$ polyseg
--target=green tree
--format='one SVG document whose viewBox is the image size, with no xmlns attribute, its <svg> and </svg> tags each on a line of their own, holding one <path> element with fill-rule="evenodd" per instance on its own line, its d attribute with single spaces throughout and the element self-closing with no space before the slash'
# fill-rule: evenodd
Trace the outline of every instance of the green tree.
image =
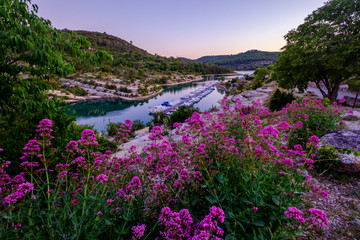
<svg viewBox="0 0 360 240">
<path fill-rule="evenodd" d="M 104 51 L 98 51 L 94 54 L 84 51 L 91 45 L 84 37 L 58 31 L 52 27 L 50 21 L 37 16 L 38 6 L 31 4 L 31 0 L 0 0 L 0 105 L 0 147 L 4 149 L 3 155 L 8 159 L 17 159 L 21 153 L 21 149 L 32 136 L 37 123 L 43 118 L 49 118 L 53 120 L 57 134 L 62 134 L 70 122 L 74 120 L 65 114 L 61 104 L 56 97 L 49 98 L 45 91 L 51 87 L 45 82 L 52 75 L 63 76 L 74 72 L 74 63 L 65 59 L 82 59 L 96 63 L 102 62 L 102 59 L 112 59 Z"/>
<path fill-rule="evenodd" d="M 355 108 L 356 104 L 360 91 L 360 79 L 358 78 L 353 77 L 353 78 L 348 79 L 347 82 L 348 85 L 350 90 L 354 92 L 356 92 L 356 96 L 354 100 L 354 102 L 352 108 Z"/>
<path fill-rule="evenodd" d="M 281 87 L 290 88 L 298 88 L 302 91 L 306 89 L 309 81 L 314 82 L 321 92 L 324 97 L 328 98 L 332 101 L 336 100 L 338 93 L 340 84 L 345 80 L 359 73 L 360 45 L 360 0 L 333 0 L 325 3 L 324 6 L 316 10 L 306 18 L 304 23 L 298 26 L 297 29 L 291 30 L 285 37 L 287 43 L 283 48 L 283 52 L 279 54 L 275 67 L 275 77 Z M 324 86 L 326 90 L 321 87 Z"/>
</svg>

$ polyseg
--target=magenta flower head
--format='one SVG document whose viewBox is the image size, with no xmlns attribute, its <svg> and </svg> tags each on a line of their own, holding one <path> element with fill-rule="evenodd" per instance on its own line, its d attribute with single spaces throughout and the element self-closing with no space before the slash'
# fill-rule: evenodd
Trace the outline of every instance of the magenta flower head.
<svg viewBox="0 0 360 240">
<path fill-rule="evenodd" d="M 284 211 L 285 216 L 289 218 L 293 218 L 297 221 L 301 223 L 305 223 L 303 216 L 302 217 L 303 213 L 300 210 L 295 207 L 289 207 L 287 212 L 286 210 L 285 213 Z"/>
<path fill-rule="evenodd" d="M 328 224 L 328 220 L 326 215 L 322 210 L 318 209 L 311 208 L 310 210 L 309 208 L 309 213 L 313 216 L 310 216 L 311 221 L 312 219 L 312 224 L 322 226 L 320 227 L 324 227 Z"/>
<path fill-rule="evenodd" d="M 144 234 L 146 227 L 146 225 L 145 224 L 141 224 L 143 225 L 134 226 L 131 228 L 133 235 L 132 239 L 141 239 L 141 238 Z"/>
<path fill-rule="evenodd" d="M 104 214 L 100 211 L 96 214 L 99 216 L 103 215 Z"/>
<path fill-rule="evenodd" d="M 255 213 L 256 212 L 258 211 L 258 208 L 254 206 L 252 209 Z"/>
<path fill-rule="evenodd" d="M 19 158 L 22 160 L 24 160 L 32 156 L 38 155 L 38 154 L 40 151 L 41 150 L 39 145 L 41 144 L 35 139 L 32 139 L 31 141 L 30 139 L 23 149 L 25 151 L 23 156 Z"/>
<path fill-rule="evenodd" d="M 132 121 L 128 119 L 126 119 L 125 122 L 125 124 L 131 127 L 132 123 Z"/>
<path fill-rule="evenodd" d="M 339 103 L 344 103 L 345 102 L 345 98 L 340 98 L 339 101 Z"/>
<path fill-rule="evenodd" d="M 101 174 L 97 176 L 96 179 L 96 180 L 101 182 L 102 183 L 107 181 L 107 176 L 105 174 Z"/>
<path fill-rule="evenodd" d="M 264 137 L 269 137 L 267 136 L 271 135 L 275 138 L 278 138 L 279 131 L 273 126 L 269 125 L 269 126 L 264 127 L 263 131 L 262 129 L 261 132 Z"/>
<path fill-rule="evenodd" d="M 316 147 L 318 147 L 318 145 L 320 141 L 318 137 L 316 136 L 312 136 L 308 139 L 310 143 L 311 143 Z"/>
<path fill-rule="evenodd" d="M 39 128 L 35 131 L 39 133 L 39 136 L 46 140 L 45 144 L 48 146 L 51 144 L 50 139 L 54 138 L 55 137 L 51 136 L 52 128 L 52 121 L 48 119 L 42 119 L 37 127 Z"/>
<path fill-rule="evenodd" d="M 160 126 L 154 126 L 151 131 L 153 133 L 156 135 L 160 135 L 162 132 L 162 130 Z"/>
<path fill-rule="evenodd" d="M 92 130 L 90 129 L 84 129 L 81 135 L 81 141 L 80 139 L 79 143 L 85 146 L 89 146 L 93 145 L 94 146 L 98 146 L 98 142 L 96 142 L 96 136 Z"/>
</svg>

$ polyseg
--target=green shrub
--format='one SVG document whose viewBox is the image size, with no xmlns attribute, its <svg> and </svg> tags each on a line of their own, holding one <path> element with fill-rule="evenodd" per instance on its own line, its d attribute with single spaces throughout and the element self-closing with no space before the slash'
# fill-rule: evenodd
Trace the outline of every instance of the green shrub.
<svg viewBox="0 0 360 240">
<path fill-rule="evenodd" d="M 340 114 L 337 105 L 330 105 L 328 99 L 320 100 L 313 100 L 308 98 L 304 98 L 292 102 L 287 108 L 287 113 L 289 118 L 289 122 L 297 125 L 297 127 L 293 127 L 293 131 L 290 133 L 289 138 L 288 144 L 290 147 L 300 143 L 304 148 L 307 141 L 308 143 L 308 138 L 315 135 L 320 138 L 326 134 L 331 130 L 335 129 L 338 123 L 340 118 Z"/>
<path fill-rule="evenodd" d="M 295 98 L 293 94 L 280 91 L 279 89 L 276 89 L 272 96 L 271 97 L 269 105 L 269 109 L 272 111 L 278 111 L 282 109 L 282 108 L 286 106 L 286 104 L 291 103 Z"/>
<path fill-rule="evenodd" d="M 132 122 L 131 131 L 134 132 L 141 129 L 145 128 L 145 124 L 140 120 L 138 119 L 136 120 L 135 120 Z"/>
<path fill-rule="evenodd" d="M 112 84 L 107 84 L 106 83 L 105 88 L 113 90 L 116 89 L 116 85 Z"/>
<path fill-rule="evenodd" d="M 109 137 L 110 136 L 112 137 L 115 136 L 119 129 L 119 126 L 115 123 L 111 123 L 111 121 L 108 125 L 107 123 L 106 131 Z"/>
<path fill-rule="evenodd" d="M 177 110 L 170 115 L 168 121 L 167 120 L 167 125 L 171 128 L 173 128 L 173 124 L 177 122 L 179 123 L 183 122 L 190 117 L 195 112 L 199 112 L 201 111 L 197 108 L 185 106 L 179 106 Z"/>
</svg>

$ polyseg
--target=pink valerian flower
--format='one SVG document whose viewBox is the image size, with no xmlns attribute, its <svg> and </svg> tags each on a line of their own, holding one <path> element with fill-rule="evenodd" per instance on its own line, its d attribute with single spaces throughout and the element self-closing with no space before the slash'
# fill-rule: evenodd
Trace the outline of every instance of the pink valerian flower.
<svg viewBox="0 0 360 240">
<path fill-rule="evenodd" d="M 283 130 L 288 130 L 290 127 L 289 123 L 285 122 L 287 121 L 284 121 L 280 122 L 277 126 L 278 129 Z"/>
<path fill-rule="evenodd" d="M 151 133 L 148 137 L 148 138 L 153 141 L 159 140 L 164 138 L 163 137 L 162 134 L 161 136 L 162 130 L 160 126 L 154 126 L 151 130 L 152 135 Z"/>
<path fill-rule="evenodd" d="M 146 227 L 146 225 L 144 224 L 140 224 L 142 225 L 134 226 L 131 228 L 133 235 L 132 239 L 141 239 L 141 238 L 144 234 Z"/>
<path fill-rule="evenodd" d="M 81 141 L 80 139 L 79 144 L 81 144 L 85 146 L 98 146 L 98 142 L 96 142 L 96 136 L 94 132 L 90 129 L 84 129 L 81 135 Z"/>
<path fill-rule="evenodd" d="M 284 165 L 285 165 L 289 167 L 289 168 L 293 166 L 294 166 L 293 161 L 291 159 L 287 158 L 285 158 L 284 163 L 283 161 Z"/>
<path fill-rule="evenodd" d="M 303 127 L 303 123 L 300 121 L 296 122 L 295 125 L 294 123 L 292 127 L 295 129 L 301 129 Z"/>
<path fill-rule="evenodd" d="M 51 132 L 54 131 L 50 128 L 52 128 L 52 121 L 48 119 L 44 119 L 43 120 L 42 119 L 37 127 L 39 128 L 35 131 L 38 132 L 40 137 L 44 140 L 44 143 L 48 146 L 52 143 L 49 141 L 55 137 L 51 136 Z"/>
<path fill-rule="evenodd" d="M 289 218 L 293 218 L 297 221 L 304 224 L 305 222 L 305 221 L 302 215 L 304 214 L 301 211 L 295 207 L 289 207 L 287 212 L 286 210 L 285 213 L 284 211 L 285 216 Z"/>
<path fill-rule="evenodd" d="M 182 123 L 177 123 L 176 121 L 173 125 L 173 128 L 178 128 L 176 127 L 182 126 Z"/>
<path fill-rule="evenodd" d="M 312 136 L 308 139 L 309 143 L 312 143 L 314 145 L 312 146 L 318 147 L 318 145 L 320 141 L 318 137 L 316 136 Z"/>
<path fill-rule="evenodd" d="M 39 156 L 40 148 L 40 144 L 36 139 L 32 139 L 31 141 L 30 139 L 23 149 L 25 151 L 24 154 L 20 159 L 23 160 L 30 158 L 32 156 Z"/>
<path fill-rule="evenodd" d="M 131 191 L 137 194 L 139 194 L 141 185 L 140 179 L 136 176 L 134 176 L 129 183 L 126 188 L 128 190 L 133 190 Z"/>
<path fill-rule="evenodd" d="M 256 212 L 258 211 L 258 208 L 254 206 L 252 209 L 255 213 Z"/>
<path fill-rule="evenodd" d="M 326 215 L 322 210 L 318 209 L 311 208 L 310 207 L 309 212 L 312 216 L 310 216 L 311 221 L 312 219 L 312 224 L 322 226 L 320 227 L 324 227 L 328 224 L 328 220 Z"/>
<path fill-rule="evenodd" d="M 22 226 L 19 222 L 18 224 L 15 224 L 14 226 L 15 231 L 16 230 Z"/>
<path fill-rule="evenodd" d="M 26 182 L 18 185 L 16 191 L 12 193 L 6 197 L 5 197 L 3 202 L 5 203 L 12 204 L 16 203 L 18 200 L 24 197 L 26 193 L 30 192 L 34 189 L 34 185 L 28 182 Z"/>
<path fill-rule="evenodd" d="M 344 103 L 345 102 L 345 98 L 340 98 L 339 101 L 339 103 Z"/>
<path fill-rule="evenodd" d="M 32 168 L 39 167 L 39 163 L 37 162 L 32 162 L 24 161 L 26 162 L 22 162 L 20 165 L 21 167 L 26 168 Z"/>
<path fill-rule="evenodd" d="M 179 213 L 175 212 L 172 212 L 169 207 L 164 207 L 161 211 L 161 216 L 160 214 L 159 222 L 166 227 L 166 231 L 165 232 L 161 232 L 159 233 L 167 239 L 187 238 L 191 237 L 191 225 L 193 221 L 189 212 L 187 209 L 182 209 Z"/>
<path fill-rule="evenodd" d="M 97 176 L 96 179 L 98 181 L 100 181 L 100 183 L 106 182 L 107 180 L 107 176 L 105 174 L 101 174 Z"/>
<path fill-rule="evenodd" d="M 119 130 L 115 136 L 116 142 L 120 144 L 123 143 L 128 142 L 129 133 L 131 132 L 132 123 L 131 120 L 127 119 L 126 121 L 125 119 L 125 123 L 120 125 Z"/>
<path fill-rule="evenodd" d="M 66 179 L 66 177 L 68 173 L 68 171 L 63 171 L 58 174 L 58 179 L 61 180 Z"/>
<path fill-rule="evenodd" d="M 275 138 L 278 138 L 279 131 L 273 126 L 269 125 L 269 126 L 264 127 L 264 129 L 260 131 L 261 133 L 264 137 L 269 137 L 267 136 L 271 135 Z"/>
<path fill-rule="evenodd" d="M 214 206 L 210 208 L 210 214 L 207 215 L 200 223 L 197 230 L 195 230 L 195 233 L 193 239 L 220 239 L 215 235 L 222 236 L 224 232 L 218 225 L 218 222 L 223 223 L 225 218 L 223 210 L 217 207 Z"/>
<path fill-rule="evenodd" d="M 75 153 L 77 151 L 78 143 L 75 141 L 71 140 L 67 145 L 65 148 L 66 150 L 66 152 Z"/>
<path fill-rule="evenodd" d="M 100 211 L 96 214 L 99 216 L 103 215 L 104 214 Z"/>
</svg>

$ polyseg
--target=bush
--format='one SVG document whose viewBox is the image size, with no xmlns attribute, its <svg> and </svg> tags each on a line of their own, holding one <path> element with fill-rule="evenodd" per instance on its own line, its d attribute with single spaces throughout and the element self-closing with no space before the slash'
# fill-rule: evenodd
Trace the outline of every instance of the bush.
<svg viewBox="0 0 360 240">
<path fill-rule="evenodd" d="M 196 108 L 185 106 L 179 106 L 177 110 L 170 115 L 168 119 L 167 124 L 170 128 L 173 128 L 174 123 L 179 123 L 183 122 L 188 118 L 195 112 L 200 112 L 198 108 Z"/>
<path fill-rule="evenodd" d="M 116 85 L 112 84 L 107 84 L 106 83 L 105 88 L 113 90 L 117 88 Z"/>
<path fill-rule="evenodd" d="M 205 234 L 211 238 L 238 239 L 290 239 L 303 232 L 312 224 L 323 226 L 327 224 L 327 217 L 320 209 L 306 209 L 301 196 L 308 191 L 313 191 L 321 196 L 328 195 L 312 181 L 308 171 L 312 166 L 312 154 L 317 146 L 317 139 L 313 136 L 304 142 L 304 148 L 299 145 L 288 149 L 283 143 L 287 136 L 299 126 L 291 116 L 298 108 L 288 108 L 288 118 L 277 122 L 267 109 L 260 108 L 257 101 L 250 107 L 245 107 L 238 101 L 230 105 L 226 98 L 221 103 L 221 111 L 201 114 L 195 112 L 182 124 L 178 124 L 175 131 L 179 138 L 178 142 L 163 140 L 163 132 L 159 126 L 153 127 L 149 137 L 151 141 L 142 155 L 137 154 L 136 147 L 131 147 L 125 158 L 113 157 L 113 151 L 100 152 L 95 132 L 88 129 L 83 130 L 80 141 L 70 141 L 65 150 L 60 152 L 62 159 L 61 165 L 53 157 L 54 152 L 51 124 L 47 119 L 41 122 L 35 138 L 27 143 L 21 165 L 25 173 L 12 178 L 5 173 L 9 162 L 1 162 L 0 182 L 5 211 L 0 212 L 0 238 L 9 239 L 37 238 L 52 239 L 68 238 L 73 239 L 139 239 L 143 236 L 148 239 L 164 238 L 173 239 L 201 239 L 199 234 Z M 121 125 L 117 136 L 118 142 L 125 142 L 131 130 L 131 121 L 127 120 Z M 308 105 L 299 105 L 302 110 Z"/>
<path fill-rule="evenodd" d="M 110 136 L 112 137 L 115 136 L 119 129 L 119 125 L 115 124 L 117 123 L 111 123 L 110 121 L 110 123 L 106 125 L 106 131 L 109 137 Z"/>
<path fill-rule="evenodd" d="M 131 131 L 134 132 L 141 129 L 145 128 L 145 124 L 140 120 L 136 119 L 138 120 L 134 120 L 132 123 Z"/>
<path fill-rule="evenodd" d="M 288 146 L 293 146 L 297 144 L 301 144 L 304 148 L 308 138 L 314 135 L 320 138 L 331 130 L 335 129 L 339 122 L 340 116 L 337 103 L 335 101 L 334 105 L 330 105 L 328 99 L 320 100 L 305 98 L 300 100 L 294 101 L 290 104 L 286 106 L 288 107 L 284 110 L 286 113 L 288 118 L 288 122 L 294 124 L 294 127 L 289 136 Z"/>
<path fill-rule="evenodd" d="M 279 89 L 276 89 L 274 93 L 272 95 L 270 99 L 269 108 L 272 111 L 279 111 L 289 103 L 296 99 L 295 98 L 293 94 L 280 91 Z"/>
</svg>

